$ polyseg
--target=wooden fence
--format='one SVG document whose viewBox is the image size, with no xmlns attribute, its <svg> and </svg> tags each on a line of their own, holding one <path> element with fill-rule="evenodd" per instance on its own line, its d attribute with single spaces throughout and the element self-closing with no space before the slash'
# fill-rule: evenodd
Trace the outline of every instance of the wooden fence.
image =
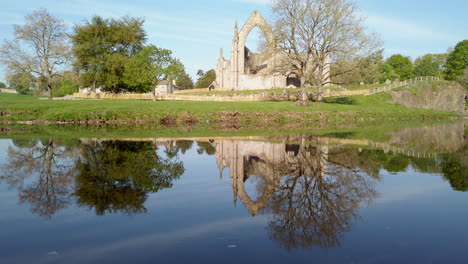
<svg viewBox="0 0 468 264">
<path fill-rule="evenodd" d="M 425 76 L 421 77 L 418 77 L 403 81 L 397 82 L 381 87 L 374 88 L 370 89 L 367 95 L 369 95 L 377 93 L 385 92 L 411 84 L 424 81 L 439 81 L 441 77 L 429 76 Z"/>
</svg>

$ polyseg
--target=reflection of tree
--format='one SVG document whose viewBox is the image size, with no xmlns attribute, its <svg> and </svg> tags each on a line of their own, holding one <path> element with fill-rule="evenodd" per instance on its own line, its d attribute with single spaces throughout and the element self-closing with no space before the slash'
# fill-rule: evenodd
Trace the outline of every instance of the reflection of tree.
<svg viewBox="0 0 468 264">
<path fill-rule="evenodd" d="M 442 169 L 444 176 L 450 183 L 453 189 L 457 191 L 464 191 L 464 192 L 468 191 L 468 144 L 465 138 L 465 143 L 461 146 L 457 152 L 449 155 L 442 163 Z"/>
<path fill-rule="evenodd" d="M 30 203 L 32 206 L 32 212 L 44 218 L 49 218 L 58 211 L 68 206 L 70 202 L 71 187 L 74 179 L 74 170 L 72 170 L 72 155 L 62 147 L 59 147 L 54 140 L 42 140 L 40 145 L 37 141 L 16 141 L 14 145 L 27 146 L 26 148 L 16 148 L 10 147 L 8 150 L 10 161 L 7 167 L 7 175 L 0 177 L 13 188 L 18 188 L 19 192 L 19 199 L 20 203 Z M 38 178 L 30 184 L 25 184 L 25 180 L 33 175 Z"/>
<path fill-rule="evenodd" d="M 396 154 L 391 157 L 390 158 L 384 168 L 385 169 L 390 172 L 399 172 L 403 171 L 409 166 L 410 162 L 408 158 L 400 154 Z"/>
<path fill-rule="evenodd" d="M 12 139 L 13 144 L 17 147 L 20 148 L 32 148 L 36 146 L 38 142 L 38 140 L 34 139 Z"/>
<path fill-rule="evenodd" d="M 436 161 L 435 159 L 429 158 L 420 158 L 410 157 L 409 159 L 411 162 L 411 166 L 420 172 L 427 173 L 429 173 L 440 172 L 439 165 Z"/>
<path fill-rule="evenodd" d="M 457 160 L 452 157 L 449 158 L 449 159 L 442 164 L 442 168 L 444 175 L 444 176 L 450 183 L 453 189 L 457 191 L 464 191 L 462 192 L 468 191 L 468 169 L 463 167 Z"/>
<path fill-rule="evenodd" d="M 180 140 L 175 142 L 176 146 L 180 151 L 183 154 L 185 154 L 188 149 L 189 151 L 192 147 L 193 143 L 193 141 L 185 140 Z"/>
<path fill-rule="evenodd" d="M 370 202 L 377 194 L 374 189 L 372 179 L 359 171 L 358 167 L 347 162 L 348 155 L 342 155 L 342 150 L 337 150 L 335 154 L 326 146 L 321 145 L 320 139 L 313 145 L 302 143 L 298 146 L 295 158 L 282 166 L 276 163 L 275 171 L 279 171 L 284 175 L 272 195 L 264 211 L 271 214 L 271 220 L 268 227 L 270 238 L 289 250 L 296 248 L 308 248 L 314 245 L 325 247 L 331 247 L 338 246 L 343 233 L 349 231 L 351 222 L 358 216 L 357 211 L 362 202 Z M 288 149 L 294 149 L 289 144 Z"/>
<path fill-rule="evenodd" d="M 197 151 L 199 154 L 203 154 L 205 153 L 208 155 L 215 155 L 216 151 L 215 147 L 213 146 L 211 142 L 197 142 L 198 147 Z"/>
<path fill-rule="evenodd" d="M 171 187 L 173 180 L 178 178 L 184 171 L 183 164 L 173 157 L 161 158 L 157 153 L 157 147 L 148 142 L 105 141 L 104 142 L 87 144 L 83 145 L 83 157 L 76 165 L 78 175 L 76 181 L 76 189 L 75 194 L 78 198 L 78 204 L 93 207 L 98 215 L 121 212 L 128 214 L 146 212 L 144 205 L 148 192 L 156 192 L 162 189 Z"/>
</svg>

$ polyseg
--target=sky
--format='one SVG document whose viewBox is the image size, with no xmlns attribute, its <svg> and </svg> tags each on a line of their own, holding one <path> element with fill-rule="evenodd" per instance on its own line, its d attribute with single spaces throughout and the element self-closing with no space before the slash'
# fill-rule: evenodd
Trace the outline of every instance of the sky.
<svg viewBox="0 0 468 264">
<path fill-rule="evenodd" d="M 220 47 L 224 49 L 224 56 L 228 60 L 233 36 L 233 30 L 236 20 L 242 26 L 254 10 L 258 10 L 269 22 L 273 18 L 268 0 L 199 0 L 195 1 L 181 0 L 135 0 L 131 1 L 113 0 L 19 0 L 12 1 L 0 0 L 0 41 L 13 38 L 13 24 L 20 25 L 24 23 L 24 16 L 39 8 L 46 8 L 53 15 L 64 20 L 71 28 L 75 25 L 91 19 L 93 15 L 116 18 L 128 15 L 145 19 L 144 27 L 148 36 L 148 43 L 174 51 L 173 55 L 183 62 L 188 72 L 193 78 L 198 69 L 208 70 L 215 68 L 220 51 Z M 464 0 L 356 0 L 362 14 L 367 18 L 365 23 L 369 29 L 378 33 L 383 41 L 384 55 L 388 57 L 393 54 L 400 53 L 413 59 L 428 53 L 445 53 L 449 47 L 453 47 L 460 41 L 468 38 L 468 1 Z M 250 35 L 246 46 L 255 46 L 258 39 L 258 30 Z M 4 81 L 5 69 L 0 67 L 0 81 Z"/>
</svg>

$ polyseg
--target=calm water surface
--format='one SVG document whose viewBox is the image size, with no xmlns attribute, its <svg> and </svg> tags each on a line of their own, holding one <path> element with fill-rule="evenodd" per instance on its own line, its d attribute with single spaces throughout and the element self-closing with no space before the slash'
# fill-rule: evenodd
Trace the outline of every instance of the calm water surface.
<svg viewBox="0 0 468 264">
<path fill-rule="evenodd" d="M 468 148 L 464 123 L 407 129 L 388 134 L 387 140 L 378 141 L 360 138 L 352 133 L 329 134 L 320 137 L 303 134 L 284 137 L 206 138 L 177 140 L 173 139 L 4 139 L 0 140 L 0 263 L 312 263 L 468 263 L 465 252 L 468 247 Z"/>
</svg>

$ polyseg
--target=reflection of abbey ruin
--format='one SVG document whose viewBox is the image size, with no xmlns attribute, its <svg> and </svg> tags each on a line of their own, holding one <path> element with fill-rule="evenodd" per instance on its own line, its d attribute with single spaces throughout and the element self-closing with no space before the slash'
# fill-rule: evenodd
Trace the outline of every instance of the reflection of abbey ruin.
<svg viewBox="0 0 468 264">
<path fill-rule="evenodd" d="M 218 166 L 221 174 L 224 168 L 229 167 L 232 187 L 234 192 L 234 202 L 239 198 L 252 215 L 257 215 L 269 200 L 279 184 L 283 176 L 304 173 L 317 173 L 323 177 L 327 169 L 328 161 L 328 147 L 324 146 L 314 147 L 316 152 L 317 157 L 313 157 L 311 152 L 305 153 L 307 159 L 311 162 L 309 167 L 305 167 L 301 163 L 299 153 L 300 149 L 299 145 L 278 144 L 262 142 L 248 141 L 225 141 L 216 142 L 216 154 Z M 244 187 L 244 183 L 252 174 L 262 178 L 264 182 L 264 189 L 262 194 L 258 200 L 254 202 L 247 193 Z"/>
<path fill-rule="evenodd" d="M 343 234 L 351 230 L 353 221 L 358 217 L 358 210 L 364 203 L 371 203 L 377 195 L 374 185 L 380 178 L 382 168 L 390 172 L 405 171 L 409 165 L 418 171 L 443 173 L 456 191 L 468 191 L 467 167 L 461 161 L 467 156 L 462 154 L 467 145 L 465 140 L 459 136 L 460 125 L 453 125 L 454 137 L 445 137 L 450 141 L 460 142 L 459 148 L 449 149 L 455 153 L 449 156 L 415 152 L 389 146 L 388 144 L 377 144 L 370 141 L 333 138 L 323 138 L 303 136 L 272 139 L 280 143 L 246 140 L 214 140 L 213 144 L 216 149 L 216 159 L 221 178 L 224 169 L 228 167 L 235 205 L 239 199 L 252 216 L 264 213 L 270 215 L 268 226 L 270 238 L 281 246 L 290 249 L 316 246 L 327 247 L 339 246 Z M 256 179 L 254 191 L 247 192 L 246 184 L 249 179 Z M 392 137 L 400 143 L 407 137 L 407 129 L 401 138 Z M 416 148 L 431 149 L 422 143 Z M 347 145 L 361 145 L 361 149 Z M 417 129 L 411 131 L 416 135 Z"/>
<path fill-rule="evenodd" d="M 224 89 L 239 90 L 282 88 L 290 86 L 300 87 L 302 84 L 295 74 L 294 69 L 284 69 L 284 61 L 287 57 L 287 54 L 276 46 L 275 39 L 272 29 L 260 14 L 255 10 L 244 25 L 239 32 L 237 25 L 235 27 L 230 60 L 224 59 L 222 48 L 217 66 L 215 87 Z M 260 53 L 251 52 L 245 45 L 248 36 L 255 27 L 259 28 L 265 36 L 266 44 L 265 50 Z M 329 81 L 325 79 L 325 84 Z"/>
<path fill-rule="evenodd" d="M 378 171 L 383 168 L 391 172 L 403 171 L 411 162 L 416 169 L 423 171 L 428 170 L 419 159 L 430 159 L 432 164 L 435 159 L 445 160 L 443 153 L 462 153 L 462 157 L 466 157 L 466 152 L 462 150 L 466 144 L 466 140 L 463 135 L 464 123 L 459 122 L 431 127 L 408 128 L 392 134 L 390 141 L 393 144 L 372 142 L 368 140 L 359 140 L 335 138 L 294 138 L 295 144 L 279 143 L 272 143 L 260 141 L 225 140 L 215 140 L 217 164 L 221 174 L 224 168 L 230 168 L 231 182 L 234 194 L 234 203 L 239 198 L 252 215 L 257 215 L 267 203 L 280 184 L 283 177 L 288 176 L 301 175 L 313 177 L 322 177 L 336 174 L 337 169 L 343 170 L 361 171 L 369 175 L 378 176 Z M 247 179 L 253 175 L 260 178 L 263 182 L 263 191 L 257 200 L 253 201 L 246 191 L 244 185 Z M 361 149 L 347 147 L 343 145 L 350 145 L 361 146 Z M 431 171 L 440 172 L 433 163 Z"/>
<path fill-rule="evenodd" d="M 268 226 L 271 238 L 282 246 L 290 249 L 299 247 L 306 248 L 315 245 L 327 247 L 333 247 L 339 245 L 342 234 L 350 230 L 352 221 L 357 217 L 357 210 L 363 202 L 370 202 L 377 194 L 374 188 L 375 178 L 358 170 L 356 163 L 348 159 L 349 153 L 345 150 L 331 147 L 318 138 L 301 139 L 297 144 L 276 143 L 245 141 L 226 141 L 215 142 L 217 161 L 219 169 L 230 168 L 231 183 L 234 194 L 234 202 L 239 198 L 252 216 L 264 212 L 272 216 Z M 262 179 L 257 184 L 258 198 L 254 201 L 244 187 L 245 181 L 254 175 Z"/>
</svg>

